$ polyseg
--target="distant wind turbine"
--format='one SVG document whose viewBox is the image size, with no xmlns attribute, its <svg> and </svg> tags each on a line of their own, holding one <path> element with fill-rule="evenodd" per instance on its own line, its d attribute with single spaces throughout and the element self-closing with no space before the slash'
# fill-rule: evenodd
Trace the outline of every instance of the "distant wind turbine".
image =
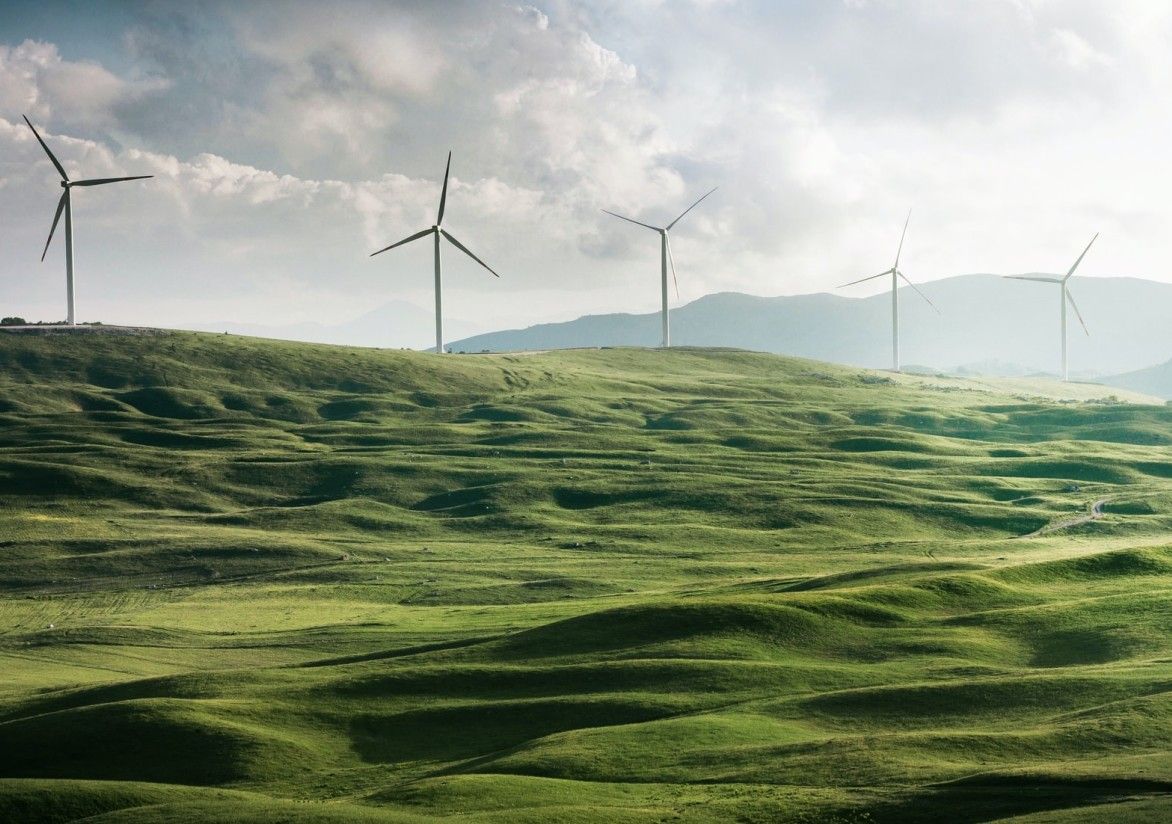
<svg viewBox="0 0 1172 824">
<path fill-rule="evenodd" d="M 938 314 L 938 309 L 922 291 L 899 270 L 899 261 L 910 217 L 911 211 L 909 210 L 895 259 L 893 267 L 878 274 L 857 280 L 843 285 L 837 288 L 843 288 L 889 275 L 891 276 L 892 320 L 892 369 L 896 372 L 900 372 L 899 324 L 898 281 L 902 278 L 906 284 L 916 291 Z"/>
<path fill-rule="evenodd" d="M 1077 306 L 1068 289 L 1068 282 L 1099 235 L 1096 234 L 1063 278 L 1021 275 L 1015 276 L 1006 276 L 1007 278 L 1057 284 L 1060 286 L 1060 327 L 1061 349 L 1061 372 L 1063 382 L 1068 380 L 1067 314 L 1067 303 L 1073 308 L 1085 334 L 1089 335 L 1089 331 Z"/>
<path fill-rule="evenodd" d="M 678 281 L 669 242 L 668 233 L 682 218 L 702 201 L 717 190 L 714 188 L 705 194 L 665 227 L 652 226 L 605 209 L 601 210 L 615 217 L 658 232 L 661 237 L 661 291 L 662 307 L 661 311 L 662 327 L 662 347 L 671 347 L 667 279 L 668 266 L 670 265 L 678 299 L 679 295 Z"/>
<path fill-rule="evenodd" d="M 441 228 L 444 215 L 451 159 L 451 152 L 449 152 L 436 224 L 428 228 L 390 245 L 371 254 L 372 257 L 424 237 L 429 234 L 434 234 L 434 293 L 435 303 L 436 349 L 437 354 L 443 354 L 441 267 L 440 240 L 441 236 L 467 255 L 499 279 L 498 274 L 445 229 Z"/>
<path fill-rule="evenodd" d="M 51 229 L 42 254 L 43 262 L 63 211 L 65 216 L 65 243 L 67 286 L 67 323 L 72 326 L 76 324 L 75 303 L 73 241 L 71 198 L 72 188 L 76 186 L 87 187 L 127 181 L 151 178 L 153 175 L 144 175 L 112 178 L 90 179 L 71 181 L 63 167 L 25 115 L 25 121 L 61 177 L 61 186 L 64 190 L 58 203 Z"/>
</svg>

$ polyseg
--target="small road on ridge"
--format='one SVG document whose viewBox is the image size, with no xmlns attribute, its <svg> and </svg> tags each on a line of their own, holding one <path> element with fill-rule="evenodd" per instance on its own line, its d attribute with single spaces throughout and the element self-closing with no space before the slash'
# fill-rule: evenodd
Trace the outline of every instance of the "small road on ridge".
<svg viewBox="0 0 1172 824">
<path fill-rule="evenodd" d="M 1108 498 L 1101 498 L 1094 501 L 1086 514 L 1059 521 L 1045 526 L 1033 532 L 1023 536 L 1027 538 L 1038 536 L 1059 530 L 1073 527 L 1101 519 L 1104 515 L 1103 508 L 1107 502 Z"/>
</svg>

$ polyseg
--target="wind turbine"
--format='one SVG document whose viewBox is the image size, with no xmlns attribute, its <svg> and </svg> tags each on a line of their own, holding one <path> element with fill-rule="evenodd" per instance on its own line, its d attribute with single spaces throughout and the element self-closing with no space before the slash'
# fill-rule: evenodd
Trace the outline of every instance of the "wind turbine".
<svg viewBox="0 0 1172 824">
<path fill-rule="evenodd" d="M 891 276 L 892 322 L 892 369 L 896 372 L 900 372 L 899 323 L 899 304 L 898 297 L 899 279 L 903 279 L 905 283 L 914 290 L 939 314 L 939 310 L 926 295 L 899 270 L 899 261 L 910 217 L 910 209 L 905 223 L 893 267 L 878 274 L 857 280 L 843 285 L 837 288 L 843 288 L 889 275 Z"/>
<path fill-rule="evenodd" d="M 431 227 L 390 245 L 371 254 L 371 257 L 411 242 L 430 234 L 434 235 L 434 283 L 436 338 L 436 354 L 443 354 L 441 278 L 440 238 L 442 237 L 474 260 L 496 277 L 500 278 L 497 273 L 446 230 L 442 229 L 451 159 L 451 152 L 449 152 L 436 224 Z"/>
<path fill-rule="evenodd" d="M 661 291 L 662 307 L 661 311 L 662 323 L 662 347 L 671 347 L 667 279 L 668 266 L 670 262 L 673 280 L 676 286 L 677 298 L 679 297 L 678 282 L 668 236 L 669 231 L 689 212 L 703 200 L 716 191 L 717 186 L 705 194 L 665 227 L 657 227 L 623 216 L 605 209 L 601 210 L 615 217 L 658 232 L 661 238 Z"/>
<path fill-rule="evenodd" d="M 71 196 L 72 188 L 76 186 L 85 187 L 102 185 L 112 183 L 151 178 L 154 175 L 146 175 L 71 181 L 62 165 L 54 155 L 26 116 L 22 116 L 61 177 L 60 185 L 64 190 L 58 203 L 50 232 L 43 251 L 41 260 L 43 262 L 63 211 L 65 216 L 65 242 L 67 289 L 67 324 L 76 325 L 75 304 L 73 243 Z"/>
<path fill-rule="evenodd" d="M 1067 302 L 1073 308 L 1078 319 L 1088 337 L 1089 331 L 1073 298 L 1068 290 L 1068 282 L 1099 235 L 1096 234 L 1063 278 L 1023 275 L 1006 277 L 1015 279 L 1058 284 L 1060 288 L 1060 326 L 1061 348 L 1061 365 L 1062 381 L 1068 381 L 1067 318 Z"/>
</svg>

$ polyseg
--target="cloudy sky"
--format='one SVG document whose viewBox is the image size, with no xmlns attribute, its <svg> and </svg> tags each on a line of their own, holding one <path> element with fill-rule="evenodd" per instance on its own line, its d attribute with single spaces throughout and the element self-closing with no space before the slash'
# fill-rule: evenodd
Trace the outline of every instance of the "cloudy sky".
<svg viewBox="0 0 1172 824">
<path fill-rule="evenodd" d="M 673 233 L 682 302 L 725 289 L 772 296 L 825 290 L 888 266 L 905 213 L 914 207 L 903 268 L 921 282 L 963 273 L 1065 270 L 1095 231 L 1103 235 L 1084 265 L 1089 276 L 1131 275 L 1172 281 L 1168 154 L 1172 139 L 1172 6 L 1161 0 L 837 0 L 659 0 L 295 3 L 141 2 L 62 4 L 41 1 L 0 5 L 0 313 L 52 320 L 63 316 L 63 250 L 56 239 L 44 264 L 38 260 L 59 192 L 54 172 L 21 119 L 27 113 L 74 175 L 154 174 L 155 180 L 77 191 L 74 201 L 80 319 L 182 326 L 234 320 L 279 325 L 312 319 L 338 324 L 394 299 L 431 307 L 430 244 L 424 241 L 370 260 L 369 252 L 433 224 L 446 153 L 455 152 L 445 225 L 503 275 L 499 282 L 453 250 L 445 255 L 445 313 L 487 330 L 606 311 L 652 311 L 658 305 L 658 241 L 654 234 L 602 214 L 605 207 L 651 223 L 667 222 L 709 187 L 721 187 Z"/>
</svg>

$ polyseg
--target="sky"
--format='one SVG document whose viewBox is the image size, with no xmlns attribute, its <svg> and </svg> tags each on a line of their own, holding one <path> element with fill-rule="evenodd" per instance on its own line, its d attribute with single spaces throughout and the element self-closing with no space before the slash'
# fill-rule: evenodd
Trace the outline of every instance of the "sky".
<svg viewBox="0 0 1172 824">
<path fill-rule="evenodd" d="M 672 231 L 681 304 L 720 290 L 775 295 L 823 291 L 890 267 L 905 215 L 913 210 L 901 268 L 919 283 L 965 273 L 1065 272 L 1094 233 L 1102 233 L 1079 274 L 1172 280 L 1171 172 L 1167 156 L 1172 137 L 1172 6 L 1161 0 L 987 0 L 971 3 L 918 0 L 620 0 L 531 2 L 50 2 L 0 5 L 0 313 L 49 320 L 64 317 L 64 252 L 59 237 L 39 261 L 59 191 L 56 175 L 20 116 L 30 117 L 73 176 L 155 175 L 151 180 L 75 191 L 74 208 L 79 318 L 114 323 L 196 327 L 226 321 L 278 326 L 308 321 L 338 325 L 394 300 L 432 310 L 431 246 L 427 239 L 370 259 L 371 252 L 434 224 L 447 152 L 454 152 L 444 226 L 502 275 L 498 281 L 451 247 L 444 248 L 444 311 L 467 333 L 614 311 L 653 312 L 659 303 L 659 241 L 653 233 L 606 215 L 605 208 L 660 226 L 713 186 L 719 189 Z M 391 330 L 385 345 L 422 345 Z M 862 296 L 884 288 L 878 281 L 844 291 Z"/>
</svg>

